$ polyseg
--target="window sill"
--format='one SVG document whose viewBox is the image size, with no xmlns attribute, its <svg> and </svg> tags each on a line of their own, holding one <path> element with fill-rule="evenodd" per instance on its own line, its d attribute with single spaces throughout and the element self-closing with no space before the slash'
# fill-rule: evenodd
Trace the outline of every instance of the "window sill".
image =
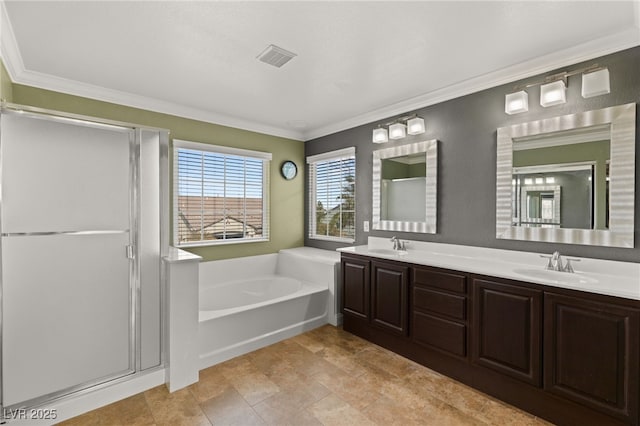
<svg viewBox="0 0 640 426">
<path fill-rule="evenodd" d="M 264 242 L 268 242 L 271 240 L 268 238 L 253 238 L 255 239 L 221 240 L 211 241 L 193 242 L 181 244 L 174 244 L 174 247 L 182 249 L 185 248 L 210 247 L 228 245 L 234 244 L 257 243 Z"/>
<path fill-rule="evenodd" d="M 311 235 L 310 234 L 309 239 L 316 240 L 327 241 L 339 243 L 353 243 L 355 242 L 355 238 L 351 239 L 352 238 L 344 238 L 327 236 Z"/>
</svg>

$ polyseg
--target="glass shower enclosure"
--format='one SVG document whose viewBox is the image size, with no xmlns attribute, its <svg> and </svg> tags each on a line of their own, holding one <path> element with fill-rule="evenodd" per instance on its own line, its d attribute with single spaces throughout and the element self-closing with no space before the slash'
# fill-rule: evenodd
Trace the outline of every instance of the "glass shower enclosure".
<svg viewBox="0 0 640 426">
<path fill-rule="evenodd" d="M 118 123 L 99 122 L 93 119 L 7 105 L 3 105 L 0 117 L 0 256 L 1 408 L 3 412 L 12 408 L 37 406 L 63 396 L 92 389 L 162 365 L 162 291 L 160 276 L 160 258 L 166 253 L 168 229 L 167 157 L 168 131 Z"/>
</svg>

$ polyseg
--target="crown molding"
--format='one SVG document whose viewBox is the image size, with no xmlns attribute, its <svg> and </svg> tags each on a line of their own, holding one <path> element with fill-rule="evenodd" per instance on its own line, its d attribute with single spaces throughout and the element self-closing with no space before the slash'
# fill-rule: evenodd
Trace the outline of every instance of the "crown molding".
<svg viewBox="0 0 640 426">
<path fill-rule="evenodd" d="M 635 1 L 635 27 L 619 33 L 591 41 L 541 57 L 530 60 L 424 94 L 367 112 L 329 125 L 303 131 L 273 126 L 255 122 L 217 112 L 200 109 L 149 97 L 141 96 L 32 71 L 25 68 L 3 0 L 0 0 L 0 55 L 12 81 L 16 83 L 112 103 L 249 131 L 302 141 L 306 141 L 399 115 L 483 90 L 524 79 L 556 69 L 640 45 L 640 3 Z"/>
<path fill-rule="evenodd" d="M 30 71 L 26 71 L 17 78 L 12 80 L 16 83 L 73 95 L 140 109 L 214 124 L 253 132 L 302 141 L 303 134 L 298 131 L 280 128 L 246 120 L 221 113 L 190 107 L 162 100 L 141 96 L 53 76 Z"/>
<path fill-rule="evenodd" d="M 306 141 L 378 121 L 388 121 L 391 117 L 404 114 L 439 103 L 487 89 L 507 84 L 595 58 L 640 45 L 640 28 L 633 28 L 609 36 L 594 40 L 505 68 L 434 91 L 392 104 L 342 121 L 318 128 L 306 131 L 303 136 Z"/>
</svg>

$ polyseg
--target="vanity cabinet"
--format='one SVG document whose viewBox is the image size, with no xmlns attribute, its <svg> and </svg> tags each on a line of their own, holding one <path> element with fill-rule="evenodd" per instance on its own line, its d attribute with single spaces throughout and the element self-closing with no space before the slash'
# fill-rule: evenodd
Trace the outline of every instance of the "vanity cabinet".
<svg viewBox="0 0 640 426">
<path fill-rule="evenodd" d="M 353 254 L 342 253 L 342 266 L 344 329 L 466 384 L 557 424 L 640 425 L 640 301 L 493 277 Z"/>
<path fill-rule="evenodd" d="M 446 354 L 464 358 L 467 356 L 467 285 L 465 276 L 435 270 L 430 268 L 414 267 L 412 271 L 412 296 L 411 300 L 412 342 Z"/>
<path fill-rule="evenodd" d="M 408 316 L 407 312 L 408 304 L 409 267 L 395 264 L 373 261 L 371 264 L 371 322 L 374 326 L 387 331 L 393 334 L 404 336 L 408 334 Z"/>
<path fill-rule="evenodd" d="M 545 363 L 544 388 L 549 392 L 630 422 L 638 420 L 639 389 L 640 381 L 638 377 L 640 365 L 639 348 L 640 332 L 639 319 L 640 311 L 629 307 L 578 297 L 546 292 L 544 302 L 545 310 L 544 365 Z"/>
<path fill-rule="evenodd" d="M 343 315 L 345 315 L 346 328 L 348 328 L 351 320 L 364 321 L 372 326 L 395 335 L 404 336 L 408 334 L 408 297 L 409 267 L 392 263 L 375 261 L 354 257 L 341 257 L 343 291 Z"/>
<path fill-rule="evenodd" d="M 476 364 L 483 366 L 535 386 L 541 386 L 542 379 L 541 374 L 542 306 L 543 292 L 539 289 L 510 284 L 496 280 L 474 278 L 472 282 L 474 305 L 472 361 Z"/>
<path fill-rule="evenodd" d="M 343 315 L 357 318 L 357 319 L 369 321 L 370 317 L 370 261 L 359 258 L 355 258 L 342 256 L 341 262 L 342 280 L 342 287 Z"/>
</svg>

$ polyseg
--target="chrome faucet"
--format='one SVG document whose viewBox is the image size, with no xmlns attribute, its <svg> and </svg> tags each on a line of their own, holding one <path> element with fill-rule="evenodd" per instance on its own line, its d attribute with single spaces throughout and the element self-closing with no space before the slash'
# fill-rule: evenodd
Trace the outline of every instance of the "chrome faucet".
<svg viewBox="0 0 640 426">
<path fill-rule="evenodd" d="M 404 242 L 400 240 L 395 236 L 393 236 L 390 241 L 393 243 L 393 250 L 399 251 L 401 250 L 405 250 L 405 242 Z"/>
<path fill-rule="evenodd" d="M 552 264 L 552 269 L 556 271 L 562 271 L 564 270 L 563 265 L 561 254 L 560 255 L 559 251 L 555 251 L 552 255 L 550 261 L 551 266 Z"/>
<path fill-rule="evenodd" d="M 540 256 L 549 260 L 546 266 L 546 269 L 560 272 L 564 272 L 573 273 L 575 272 L 572 266 L 571 261 L 575 262 L 580 261 L 580 259 L 570 258 L 566 258 L 566 263 L 563 267 L 562 257 L 559 251 L 555 251 L 551 256 L 540 255 Z"/>
</svg>

